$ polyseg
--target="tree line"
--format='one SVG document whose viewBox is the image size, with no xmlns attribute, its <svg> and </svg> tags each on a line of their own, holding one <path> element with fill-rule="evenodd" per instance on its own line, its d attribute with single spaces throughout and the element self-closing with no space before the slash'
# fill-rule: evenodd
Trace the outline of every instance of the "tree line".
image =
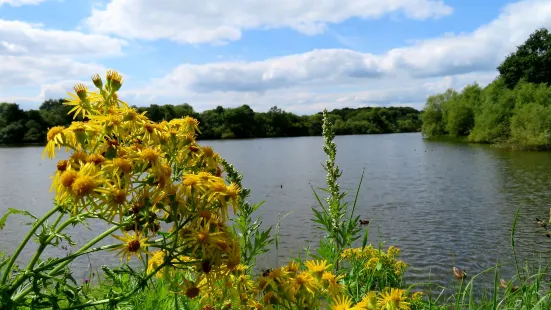
<svg viewBox="0 0 551 310">
<path fill-rule="evenodd" d="M 422 115 L 422 131 L 425 136 L 432 137 L 447 135 L 455 137 L 463 137 L 473 142 L 510 145 L 512 147 L 527 149 L 551 149 L 551 33 L 544 27 L 533 32 L 523 44 L 517 47 L 516 51 L 507 56 L 498 68 L 499 76 L 491 83 L 483 88 L 476 84 L 468 85 L 460 92 L 450 89 L 443 93 L 430 96 L 427 100 Z"/>
<path fill-rule="evenodd" d="M 255 112 L 249 105 L 244 105 L 234 108 L 226 108 L 219 106 L 214 109 L 196 112 L 190 104 L 170 105 L 159 105 L 153 104 L 147 107 L 134 107 L 140 112 L 146 111 L 149 118 L 156 122 L 189 116 L 197 118 L 200 123 L 199 128 L 201 132 L 198 139 L 222 139 L 310 136 L 321 135 L 322 113 L 300 116 L 283 110 L 277 107 L 273 107 L 267 112 Z M 64 105 L 64 99 L 49 99 L 42 103 L 38 109 L 24 111 L 15 103 L 0 103 L 0 144 L 45 143 L 48 129 L 54 126 L 67 126 L 73 121 L 72 116 L 67 114 L 72 107 Z M 421 130 L 421 122 L 420 111 L 407 107 L 365 107 L 354 109 L 347 108 L 334 110 L 329 113 L 337 134 L 372 134 L 385 133 L 416 132 Z"/>
</svg>

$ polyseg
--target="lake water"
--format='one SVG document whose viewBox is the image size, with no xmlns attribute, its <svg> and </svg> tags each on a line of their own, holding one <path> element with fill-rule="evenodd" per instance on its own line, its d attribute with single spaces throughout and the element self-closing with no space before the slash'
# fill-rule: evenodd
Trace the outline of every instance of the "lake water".
<svg viewBox="0 0 551 310">
<path fill-rule="evenodd" d="M 407 134 L 344 136 L 336 137 L 338 149 L 337 161 L 342 171 L 341 189 L 352 188 L 351 200 L 364 168 L 365 178 L 359 194 L 357 212 L 365 219 L 370 219 L 370 241 L 374 244 L 384 241 L 402 248 L 401 258 L 411 265 L 406 277 L 408 281 L 421 282 L 429 281 L 448 286 L 454 282 L 451 271 L 453 266 L 460 266 L 472 275 L 501 263 L 506 264 L 500 269 L 504 278 L 513 274 L 510 238 L 511 228 L 516 210 L 520 208 L 516 237 L 517 253 L 521 261 L 551 257 L 551 240 L 544 236 L 544 230 L 535 224 L 535 217 L 547 219 L 551 205 L 551 153 L 501 151 L 487 146 L 428 141 L 423 139 L 419 133 Z M 315 248 L 321 235 L 313 225 L 311 208 L 317 204 L 310 187 L 324 186 L 325 174 L 321 166 L 325 159 L 321 137 L 214 141 L 201 141 L 206 145 L 210 145 L 244 174 L 244 186 L 252 189 L 251 202 L 265 201 L 262 210 L 265 225 L 276 225 L 278 217 L 292 212 L 281 221 L 279 253 L 262 256 L 257 263 L 261 267 L 272 267 L 286 262 L 285 258 L 303 252 L 309 243 Z M 0 148 L 0 215 L 10 207 L 25 209 L 42 216 L 51 206 L 50 176 L 55 169 L 55 161 L 41 159 L 43 147 L 20 147 L 16 148 Z M 0 236 L 0 250 L 13 251 L 28 229 L 25 218 L 13 216 Z M 117 265 L 118 261 L 109 252 L 87 256 L 72 265 L 77 277 L 84 278 L 89 266 L 96 268 L 103 264 Z M 81 244 L 103 229 L 103 225 L 91 225 L 90 230 L 83 228 L 74 229 L 74 240 Z M 33 251 L 32 247 L 22 253 L 24 261 Z M 46 253 L 52 255 L 61 254 L 63 249 Z"/>
</svg>

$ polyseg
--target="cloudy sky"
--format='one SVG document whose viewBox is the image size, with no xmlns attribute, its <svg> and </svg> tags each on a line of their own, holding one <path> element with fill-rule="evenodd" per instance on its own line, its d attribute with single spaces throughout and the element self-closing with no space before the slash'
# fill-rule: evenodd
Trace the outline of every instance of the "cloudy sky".
<svg viewBox="0 0 551 310">
<path fill-rule="evenodd" d="M 123 100 L 136 105 L 190 103 L 198 112 L 218 106 L 231 107 L 247 104 L 257 111 L 265 111 L 274 105 L 297 114 L 309 114 L 323 109 L 366 106 L 410 106 L 421 109 L 427 96 L 451 87 L 458 89 L 474 81 L 484 86 L 497 76 L 496 66 L 538 27 L 551 28 L 551 0 L 506 1 L 502 0 L 218 0 L 202 1 L 178 0 L 0 0 L 0 101 L 15 102 L 25 109 L 36 108 L 44 99 L 64 97 L 76 82 L 88 82 L 91 75 L 114 67 L 126 77 L 121 93 Z"/>
</svg>

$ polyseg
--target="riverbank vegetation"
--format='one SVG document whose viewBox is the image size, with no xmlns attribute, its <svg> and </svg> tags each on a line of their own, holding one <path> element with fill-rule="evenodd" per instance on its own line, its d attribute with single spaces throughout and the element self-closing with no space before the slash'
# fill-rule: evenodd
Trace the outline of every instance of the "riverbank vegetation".
<svg viewBox="0 0 551 310">
<path fill-rule="evenodd" d="M 242 187 L 242 176 L 211 148 L 197 144 L 198 122 L 192 117 L 177 118 L 167 122 L 155 123 L 116 97 L 123 78 L 116 71 L 108 71 L 105 81 L 96 75 L 92 80 L 99 91 L 93 92 L 78 84 L 72 100 L 66 103 L 89 120 L 50 128 L 46 135 L 47 142 L 43 155 L 53 159 L 61 147 L 71 151 L 70 159 L 57 161 L 52 187 L 55 191 L 55 202 L 51 210 L 39 218 L 27 211 L 11 209 L 0 220 L 1 229 L 11 214 L 24 214 L 33 221 L 28 233 L 14 252 L 0 258 L 0 309 L 202 309 L 384 309 L 389 310 L 412 309 L 550 309 L 549 266 L 534 270 L 517 266 L 517 278 L 499 281 L 498 269 L 493 269 L 494 281 L 487 293 L 474 291 L 475 275 L 467 275 L 460 269 L 454 270 L 459 286 L 455 294 L 445 297 L 422 293 L 423 284 L 408 284 L 402 279 L 409 265 L 399 258 L 401 250 L 393 246 L 367 244 L 369 226 L 362 226 L 355 212 L 356 200 L 347 204 L 349 191 L 340 189 L 339 180 L 342 172 L 336 164 L 335 128 L 325 110 L 322 116 L 323 149 L 327 156 L 324 168 L 327 174 L 326 187 L 312 192 L 319 203 L 312 211 L 312 220 L 324 234 L 319 243 L 297 257 L 290 257 L 281 265 L 259 272 L 255 268 L 257 255 L 268 252 L 273 243 L 278 248 L 279 232 L 262 226 L 262 217 L 256 215 L 262 205 L 248 202 L 249 190 Z M 122 265 L 116 268 L 102 267 L 100 284 L 94 284 L 87 279 L 74 279 L 68 265 L 78 257 L 102 251 L 121 256 Z M 66 229 L 70 226 L 84 227 L 92 221 L 105 222 L 109 228 L 78 248 Z M 63 257 L 42 257 L 47 247 L 73 246 L 73 251 Z M 21 264 L 19 255 L 32 239 L 38 243 L 34 255 Z M 115 240 L 113 244 L 98 246 L 101 241 Z M 510 237 L 514 248 L 515 223 Z M 127 263 L 131 260 L 138 263 L 138 268 Z M 356 198 L 361 187 L 361 180 L 355 192 Z"/>
<path fill-rule="evenodd" d="M 517 48 L 515 53 L 508 56 L 498 68 L 500 75 L 491 83 L 483 88 L 476 84 L 468 85 L 460 92 L 450 89 L 441 94 L 434 95 L 428 98 L 422 116 L 423 122 L 422 131 L 425 136 L 432 137 L 447 135 L 454 137 L 465 137 L 472 142 L 487 143 L 505 145 L 516 148 L 526 149 L 547 150 L 551 148 L 551 33 L 546 29 L 539 29 L 530 35 L 526 42 Z"/>
<path fill-rule="evenodd" d="M 224 108 L 220 106 L 215 109 L 196 112 L 190 104 L 172 105 L 158 105 L 154 104 L 148 107 L 134 107 L 140 113 L 146 112 L 149 119 L 155 122 L 168 121 L 187 116 L 191 116 L 199 121 L 199 128 L 198 139 L 218 139 L 317 136 L 321 135 L 322 117 L 321 112 L 316 114 L 299 116 L 276 107 L 272 107 L 268 112 L 255 112 L 247 104 L 236 108 Z M 64 99 L 54 100 L 50 99 L 42 103 L 38 110 L 22 111 L 16 103 L 0 103 L 0 144 L 41 143 L 46 143 L 46 135 L 47 129 L 56 126 L 68 126 L 74 118 L 68 114 L 72 107 L 64 105 Z M 406 107 L 367 107 L 354 109 L 345 108 L 332 110 L 329 114 L 330 119 L 334 122 L 336 134 L 340 135 L 353 134 L 369 134 L 411 132 L 417 132 L 421 130 L 420 112 L 412 108 Z"/>
</svg>

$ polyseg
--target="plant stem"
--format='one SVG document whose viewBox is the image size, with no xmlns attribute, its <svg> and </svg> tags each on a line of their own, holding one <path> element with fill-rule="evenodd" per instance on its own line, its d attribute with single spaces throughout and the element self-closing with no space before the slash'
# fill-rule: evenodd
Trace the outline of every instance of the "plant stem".
<svg viewBox="0 0 551 310">
<path fill-rule="evenodd" d="M 57 205 L 53 208 L 34 224 L 30 231 L 27 234 L 24 239 L 20 244 L 18 248 L 13 255 L 8 263 L 6 267 L 0 283 L 4 285 L 6 282 L 13 266 L 17 258 L 35 232 L 45 221 L 59 210 L 63 206 Z"/>
<path fill-rule="evenodd" d="M 104 232 L 93 239 L 73 254 L 73 255 L 82 254 L 95 244 L 103 239 L 115 231 L 120 228 L 118 226 L 114 226 Z M 13 301 L 18 302 L 22 298 L 28 294 L 32 290 L 31 286 L 18 294 L 14 297 Z M 63 262 L 47 274 L 50 275 L 54 274 L 71 262 L 71 259 Z"/>
<path fill-rule="evenodd" d="M 26 269 L 28 271 L 32 270 L 32 269 L 38 260 L 40 256 L 45 249 L 52 240 L 56 237 L 57 233 L 58 233 L 64 229 L 73 222 L 73 218 L 70 218 L 62 224 L 55 232 L 55 233 L 50 235 L 43 243 L 41 243 L 35 254 L 29 263 Z M 59 222 L 60 218 L 60 217 L 57 218 L 55 226 Z M 61 216 L 63 215 L 62 213 Z"/>
</svg>

